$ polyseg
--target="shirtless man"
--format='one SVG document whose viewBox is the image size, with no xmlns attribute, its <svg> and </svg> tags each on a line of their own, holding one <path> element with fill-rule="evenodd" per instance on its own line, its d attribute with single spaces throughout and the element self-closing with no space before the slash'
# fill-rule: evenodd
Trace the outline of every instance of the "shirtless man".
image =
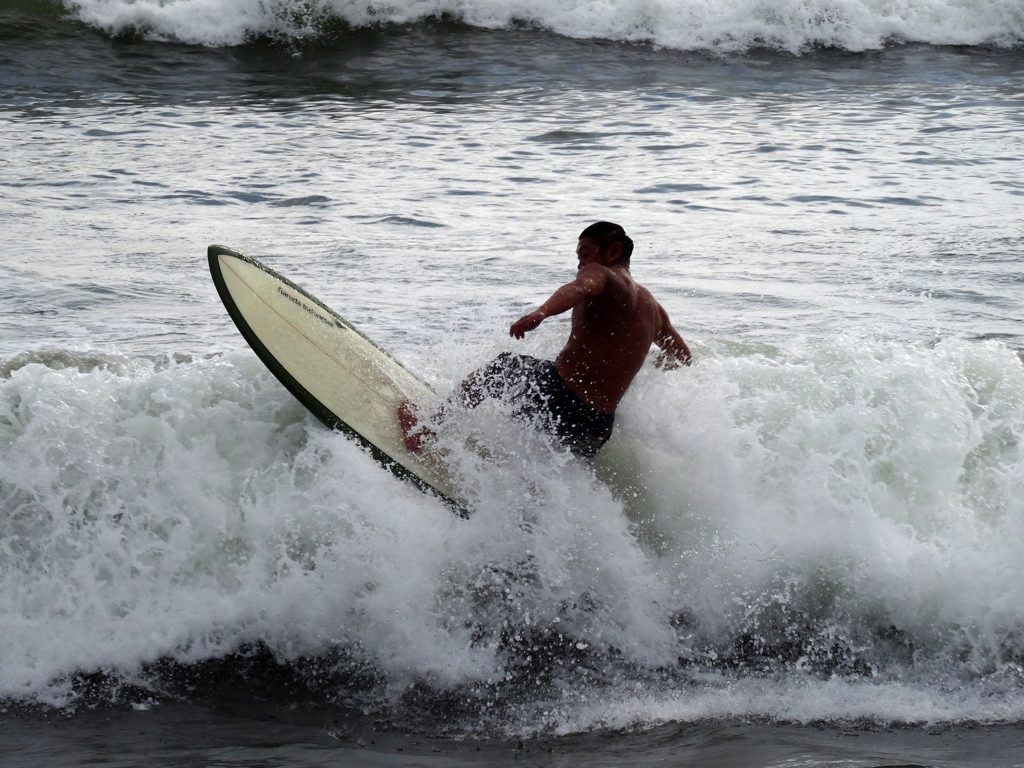
<svg viewBox="0 0 1024 768">
<path fill-rule="evenodd" d="M 448 403 L 474 408 L 488 396 L 512 401 L 515 414 L 535 420 L 577 455 L 591 458 L 611 436 L 615 410 L 643 363 L 653 342 L 662 350 L 655 364 L 669 368 L 692 363 L 690 350 L 670 322 L 668 315 L 650 293 L 632 279 L 629 268 L 633 244 L 620 225 L 599 221 L 581 232 L 576 250 L 578 269 L 576 280 L 557 289 L 539 308 L 511 324 L 510 335 L 520 340 L 549 317 L 573 309 L 569 340 L 553 362 L 507 352 L 469 376 Z M 418 451 L 430 430 L 420 424 L 414 405 L 404 401 L 398 412 L 409 450 Z M 445 405 L 434 418 L 444 417 Z"/>
</svg>

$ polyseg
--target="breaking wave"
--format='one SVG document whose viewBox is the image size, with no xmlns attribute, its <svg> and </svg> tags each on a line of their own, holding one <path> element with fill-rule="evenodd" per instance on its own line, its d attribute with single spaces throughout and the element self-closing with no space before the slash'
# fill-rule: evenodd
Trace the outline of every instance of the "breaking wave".
<svg viewBox="0 0 1024 768">
<path fill-rule="evenodd" d="M 1024 7 L 1016 0 L 725 0 L 487 0 L 470 3 L 459 0 L 398 0 L 390 3 L 367 0 L 63 0 L 73 16 L 110 34 L 136 33 L 152 39 L 213 46 L 234 46 L 262 36 L 301 39 L 317 38 L 333 25 L 360 27 L 447 19 L 478 27 L 496 29 L 527 25 L 575 38 L 594 38 L 647 43 L 682 50 L 743 51 L 753 47 L 768 47 L 796 53 L 819 46 L 860 52 L 902 42 L 970 46 L 1017 46 L 1024 38 Z"/>
<path fill-rule="evenodd" d="M 1024 367 L 1016 354 L 997 343 L 945 342 L 933 347 L 842 339 L 801 348 L 704 344 L 694 369 L 669 373 L 645 368 L 623 405 L 615 437 L 592 468 L 571 459 L 492 409 L 456 417 L 443 439 L 473 501 L 468 521 L 388 473 L 355 443 L 313 421 L 248 351 L 201 359 L 128 357 L 98 352 L 43 350 L 8 358 L 0 367 L 0 680 L 2 700 L 71 708 L 98 695 L 144 703 L 174 691 L 206 664 L 246 665 L 248 679 L 285 670 L 309 697 L 353 705 L 403 723 L 432 722 L 460 734 L 557 732 L 733 716 L 791 720 L 1016 721 L 1024 717 L 1024 459 Z"/>
</svg>

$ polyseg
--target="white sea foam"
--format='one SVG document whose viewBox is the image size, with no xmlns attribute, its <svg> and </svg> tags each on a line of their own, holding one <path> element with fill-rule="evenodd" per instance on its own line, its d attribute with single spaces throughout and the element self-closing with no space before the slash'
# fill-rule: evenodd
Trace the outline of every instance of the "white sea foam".
<svg viewBox="0 0 1024 768">
<path fill-rule="evenodd" d="M 545 583 L 545 593 L 532 608 L 532 622 L 554 620 L 560 604 L 587 588 L 602 596 L 619 620 L 607 626 L 585 614 L 563 620 L 580 638 L 623 644 L 631 631 L 652 641 L 672 634 L 645 611 L 642 596 L 656 589 L 654 573 L 609 494 L 581 469 L 550 464 L 558 483 L 539 470 L 534 480 L 546 481 L 548 504 L 509 499 L 523 487 L 498 475 L 481 477 L 482 496 L 469 523 L 385 471 L 351 440 L 321 428 L 248 354 L 222 360 L 155 370 L 116 358 L 97 369 L 91 356 L 78 368 L 33 363 L 16 368 L 0 396 L 3 580 L 0 602 L 0 694 L 59 701 L 66 692 L 61 677 L 78 669 L 128 669 L 166 655 L 186 661 L 222 654 L 245 642 L 263 641 L 284 657 L 322 652 L 334 644 L 374 649 L 373 661 L 400 681 L 423 677 L 441 685 L 495 675 L 494 644 L 471 644 L 461 621 L 471 608 L 455 589 L 530 562 Z M 529 542 L 551 536 L 546 552 Z"/>
<path fill-rule="evenodd" d="M 151 38 L 212 46 L 237 45 L 260 35 L 299 37 L 317 36 L 326 20 L 340 20 L 357 27 L 387 23 L 405 24 L 445 16 L 479 27 L 498 28 L 527 23 L 571 37 L 651 42 L 657 45 L 686 50 L 741 51 L 760 44 L 796 53 L 816 45 L 859 51 L 878 48 L 891 41 L 952 45 L 1018 45 L 1024 38 L 1024 10 L 1018 0 L 611 0 L 480 0 L 400 0 L 384 3 L 361 0 L 64 0 L 78 18 L 112 34 L 136 29 Z"/>
<path fill-rule="evenodd" d="M 933 348 L 842 339 L 800 348 L 702 346 L 696 368 L 670 374 L 645 368 L 622 408 L 616 437 L 597 467 L 598 476 L 486 409 L 456 421 L 446 442 L 475 499 L 469 521 L 387 473 L 352 441 L 315 423 L 247 351 L 190 363 L 167 364 L 92 353 L 35 353 L 6 362 L 0 398 L 0 696 L 72 704 L 68 675 L 100 669 L 132 671 L 163 656 L 193 662 L 261 641 L 283 660 L 340 647 L 360 653 L 399 689 L 418 679 L 443 688 L 503 677 L 509 659 L 500 642 L 506 628 L 557 628 L 600 662 L 633 670 L 595 702 L 568 686 L 561 700 L 542 703 L 547 715 L 515 726 L 570 730 L 709 717 L 762 715 L 802 721 L 837 717 L 919 721 L 1018 719 L 1024 620 L 1024 465 L 1019 446 L 1024 429 L 1024 367 L 1017 355 L 998 344 L 943 343 Z M 659 670 L 737 652 L 739 642 L 767 647 L 788 637 L 802 649 L 773 675 L 746 677 L 704 666 L 666 689 Z M 460 447 L 464 429 L 474 429 L 490 461 Z"/>
<path fill-rule="evenodd" d="M 557 731 L 564 734 L 598 728 L 617 730 L 645 726 L 723 718 L 763 718 L 767 715 L 782 721 L 802 723 L 831 720 L 937 725 L 960 721 L 966 717 L 974 721 L 991 723 L 1020 721 L 1024 716 L 1024 704 L 1018 695 L 1004 691 L 998 696 L 991 692 L 960 689 L 941 693 L 934 688 L 903 682 L 876 682 L 838 678 L 826 681 L 802 679 L 768 681 L 757 679 L 730 680 L 706 678 L 703 685 L 674 692 L 642 696 L 618 696 L 578 708 L 558 726 Z"/>
</svg>

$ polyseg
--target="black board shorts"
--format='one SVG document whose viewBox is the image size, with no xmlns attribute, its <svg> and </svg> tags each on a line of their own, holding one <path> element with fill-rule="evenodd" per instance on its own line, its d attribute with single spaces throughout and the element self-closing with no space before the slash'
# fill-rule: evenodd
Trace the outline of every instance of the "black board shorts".
<svg viewBox="0 0 1024 768">
<path fill-rule="evenodd" d="M 505 352 L 478 371 L 478 383 L 486 396 L 507 401 L 514 405 L 514 415 L 534 422 L 555 437 L 575 454 L 585 458 L 592 458 L 611 436 L 614 422 L 614 415 L 597 410 L 578 397 L 566 384 L 559 374 L 553 362 Z"/>
</svg>

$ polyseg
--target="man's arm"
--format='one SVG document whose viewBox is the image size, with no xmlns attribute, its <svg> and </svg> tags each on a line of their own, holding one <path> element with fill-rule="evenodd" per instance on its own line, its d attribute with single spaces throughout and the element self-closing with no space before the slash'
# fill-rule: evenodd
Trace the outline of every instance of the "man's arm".
<svg viewBox="0 0 1024 768">
<path fill-rule="evenodd" d="M 510 335 L 518 339 L 523 339 L 526 333 L 535 329 L 548 317 L 566 312 L 582 302 L 600 295 L 605 289 L 608 278 L 604 267 L 592 263 L 580 269 L 575 280 L 558 288 L 538 309 L 522 317 L 510 326 Z"/>
<path fill-rule="evenodd" d="M 692 355 L 687 345 L 678 332 L 674 329 L 664 308 L 659 303 L 658 307 L 659 319 L 659 329 L 654 340 L 655 344 L 662 350 L 655 361 L 655 366 L 669 370 L 676 368 L 680 364 L 688 366 L 692 363 Z"/>
</svg>

